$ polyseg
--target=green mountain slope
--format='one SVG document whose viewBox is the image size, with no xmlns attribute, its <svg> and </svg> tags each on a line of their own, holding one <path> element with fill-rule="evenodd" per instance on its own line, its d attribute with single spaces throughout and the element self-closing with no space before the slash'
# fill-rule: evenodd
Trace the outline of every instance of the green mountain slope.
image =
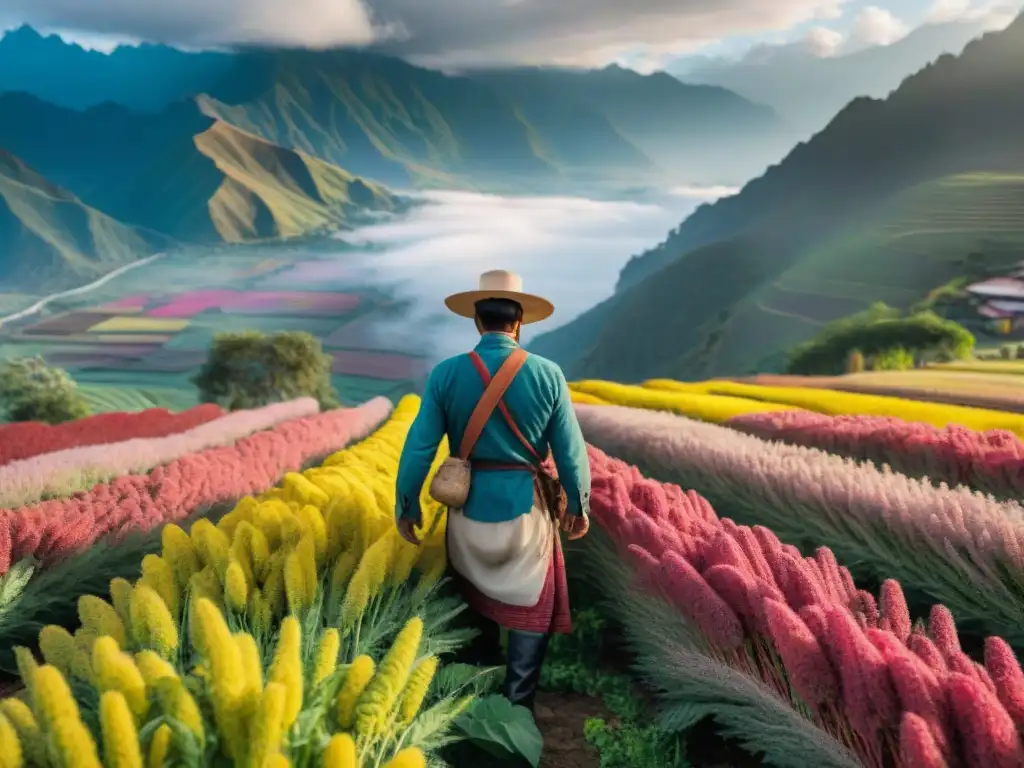
<svg viewBox="0 0 1024 768">
<path fill-rule="evenodd" d="M 686 82 L 716 85 L 773 107 L 787 120 L 808 133 L 819 130 L 850 100 L 859 96 L 883 98 L 901 83 L 902 79 L 945 53 L 959 53 L 968 42 L 988 30 L 990 21 L 973 19 L 942 23 L 924 24 L 892 44 L 871 46 L 842 55 L 823 57 L 815 55 L 805 41 L 754 48 L 740 61 L 699 57 L 687 58 L 668 66 L 668 71 Z"/>
<path fill-rule="evenodd" d="M 86 205 L 68 191 L 50 182 L 9 153 L 0 149 L 0 270 L 5 290 L 62 286 L 70 279 L 89 280 L 154 252 L 158 242 Z"/>
<path fill-rule="evenodd" d="M 792 143 L 792 135 L 773 112 L 721 88 L 685 85 L 663 73 L 645 76 L 613 66 L 599 71 L 517 69 L 455 76 L 415 66 L 396 58 L 354 49 L 320 51 L 249 49 L 231 53 L 188 53 L 157 45 L 117 48 L 110 55 L 89 51 L 23 26 L 0 37 L 0 92 L 24 91 L 51 103 L 92 111 L 116 102 L 134 111 L 161 112 L 165 122 L 191 119 L 177 102 L 201 95 L 204 112 L 277 145 L 295 149 L 384 184 L 509 190 L 568 189 L 594 180 L 636 186 L 649 173 L 656 180 L 669 176 L 674 183 L 737 183 L 758 172 Z"/>
<path fill-rule="evenodd" d="M 340 227 L 366 211 L 396 211 L 399 200 L 379 186 L 362 180 L 339 168 L 299 152 L 284 149 L 223 123 L 219 122 L 195 138 L 196 149 L 205 157 L 211 160 L 223 177 L 215 192 L 205 200 L 211 222 L 222 240 L 229 242 L 241 242 L 265 238 L 293 237 Z"/>
<path fill-rule="evenodd" d="M 284 51 L 263 55 L 256 67 L 246 71 L 246 85 L 232 84 L 234 92 L 259 91 L 259 96 L 241 103 L 212 97 L 202 100 L 203 111 L 275 143 L 300 150 L 347 168 L 359 175 L 397 185 L 507 185 L 529 179 L 557 176 L 561 144 L 528 120 L 522 111 L 487 85 L 470 78 L 450 76 L 391 58 L 353 51 L 308 52 Z M 591 137 L 592 153 L 577 153 L 574 160 L 603 168 L 602 156 L 631 158 L 638 167 L 649 162 L 600 116 L 577 110 L 574 128 Z"/>
<path fill-rule="evenodd" d="M 646 77 L 614 66 L 600 71 L 529 69 L 479 71 L 457 77 L 418 67 L 396 59 L 355 51 L 304 52 L 286 51 L 254 55 L 243 79 L 219 82 L 218 88 L 231 89 L 232 97 L 215 92 L 202 102 L 205 112 L 275 143 L 305 151 L 366 177 L 399 184 L 516 188 L 571 177 L 586 178 L 657 173 L 696 183 L 748 178 L 792 145 L 792 133 L 772 111 L 718 87 L 684 85 L 664 72 Z M 252 99 L 240 99 L 238 93 L 259 93 Z"/>
<path fill-rule="evenodd" d="M 1024 87 L 1024 20 L 1019 19 L 1007 29 L 970 44 L 959 58 L 947 56 L 910 78 L 886 100 L 856 99 L 821 132 L 734 196 L 696 210 L 662 245 L 632 260 L 623 271 L 616 295 L 585 317 L 536 340 L 532 348 L 564 363 L 574 375 L 630 379 L 659 375 L 689 378 L 741 373 L 776 366 L 789 346 L 812 335 L 821 324 L 880 300 L 907 307 L 934 288 L 963 273 L 963 258 L 979 249 L 993 268 L 1018 261 L 1024 238 L 1024 193 L 1019 180 L 1024 168 L 1024 103 L 1017 97 Z"/>
<path fill-rule="evenodd" d="M 23 271 L 50 285 L 78 283 L 81 276 L 129 261 L 143 251 L 127 234 L 153 242 L 174 243 L 240 242 L 298 236 L 343 227 L 369 211 L 397 211 L 403 203 L 388 191 L 314 157 L 273 144 L 203 114 L 195 103 L 180 103 L 153 115 L 136 114 L 111 103 L 80 112 L 59 107 L 23 94 L 0 94 L 0 145 L 8 151 L 9 165 L 12 177 L 31 173 L 30 190 L 58 190 L 48 196 L 93 222 L 85 229 L 97 235 L 94 243 L 83 245 L 76 234 L 67 246 L 67 213 L 56 218 L 38 213 L 44 205 L 39 194 L 26 198 L 33 202 L 32 213 L 9 213 L 6 228 L 11 232 L 29 231 L 56 249 L 44 262 L 29 258 L 36 248 L 11 246 L 8 259 L 26 264 Z M 25 209 L 11 199 L 24 187 L 10 184 L 9 209 Z M 83 266 L 81 253 L 93 260 Z"/>
<path fill-rule="evenodd" d="M 173 102 L 182 100 L 211 89 L 222 79 L 232 74 L 236 58 L 228 52 L 187 52 L 161 45 L 147 44 L 119 46 L 109 53 L 85 49 L 54 34 L 44 36 L 29 26 L 23 26 L 0 36 L 0 92 L 25 92 L 52 103 L 74 109 L 84 109 L 107 102 L 113 102 L 138 111 L 158 112 Z"/>
<path fill-rule="evenodd" d="M 580 70 L 549 68 L 521 68 L 473 72 L 473 78 L 488 83 L 520 107 L 525 117 L 538 125 L 551 103 L 587 110 L 607 120 L 608 124 L 659 167 L 690 183 L 725 184 L 742 183 L 779 158 L 794 144 L 795 136 L 771 108 L 761 106 L 721 87 L 686 84 L 663 72 L 645 75 L 613 65 L 600 70 Z M 572 120 L 544 132 L 571 145 L 578 130 Z"/>
</svg>

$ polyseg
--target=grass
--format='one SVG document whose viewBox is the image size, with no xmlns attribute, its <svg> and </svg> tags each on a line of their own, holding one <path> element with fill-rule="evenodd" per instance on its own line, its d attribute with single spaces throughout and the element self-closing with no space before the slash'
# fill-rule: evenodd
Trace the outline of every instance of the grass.
<svg viewBox="0 0 1024 768">
<path fill-rule="evenodd" d="M 93 413 L 122 412 L 136 412 L 152 408 L 165 408 L 172 411 L 182 411 L 199 403 L 193 391 L 169 388 L 137 388 L 85 384 L 78 387 Z"/>
</svg>

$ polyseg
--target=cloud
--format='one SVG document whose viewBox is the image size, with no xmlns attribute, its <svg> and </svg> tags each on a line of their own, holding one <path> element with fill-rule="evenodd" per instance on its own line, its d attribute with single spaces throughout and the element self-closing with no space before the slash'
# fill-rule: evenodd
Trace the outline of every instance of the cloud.
<svg viewBox="0 0 1024 768">
<path fill-rule="evenodd" d="M 848 0 L 546 0 L 2 0 L 0 24 L 26 22 L 44 29 L 63 29 L 88 34 L 113 34 L 145 40 L 169 42 L 191 47 L 253 43 L 318 47 L 379 42 L 381 50 L 411 57 L 423 63 L 451 67 L 508 63 L 539 63 L 603 65 L 639 48 L 656 57 L 687 51 L 723 37 L 785 30 L 804 22 L 836 16 Z"/>
<path fill-rule="evenodd" d="M 852 31 L 853 38 L 863 45 L 888 45 L 904 37 L 910 31 L 907 25 L 887 10 L 874 6 L 867 6 L 861 10 L 854 21 Z"/>
<path fill-rule="evenodd" d="M 567 197 L 505 197 L 463 192 L 434 192 L 421 195 L 427 202 L 398 219 L 365 227 L 339 237 L 347 241 L 371 243 L 384 251 L 345 254 L 346 263 L 354 267 L 353 281 L 395 287 L 399 298 L 412 302 L 413 312 L 395 323 L 393 339 L 409 338 L 410 328 L 428 328 L 418 341 L 436 343 L 435 355 L 455 354 L 470 348 L 475 334 L 472 324 L 446 314 L 442 300 L 450 293 L 475 287 L 479 274 L 490 269 L 505 268 L 523 275 L 525 289 L 547 296 L 557 307 L 552 320 L 524 329 L 524 341 L 567 322 L 611 295 L 621 267 L 629 257 L 655 245 L 700 202 L 694 188 L 688 194 L 653 202 L 604 201 Z M 714 189 L 702 197 L 713 197 Z"/>
<path fill-rule="evenodd" d="M 372 13 L 361 0 L 3 0 L 0 23 L 27 23 L 40 29 L 65 31 L 71 37 L 100 40 L 110 37 L 176 44 L 188 47 L 213 47 L 243 44 L 262 44 L 319 48 L 346 45 L 365 45 L 383 36 L 397 34 L 399 28 L 373 24 Z"/>
<path fill-rule="evenodd" d="M 844 41 L 843 34 L 835 30 L 824 27 L 815 27 L 808 31 L 804 41 L 807 49 L 815 56 L 823 58 L 833 56 L 838 52 Z"/>
<path fill-rule="evenodd" d="M 650 59 L 689 51 L 723 37 L 786 30 L 793 25 L 835 14 L 847 0 L 725 0 L 583 0 L 522 0 L 511 7 L 500 0 L 435 0 L 429 4 L 420 0 L 371 0 L 375 12 L 382 21 L 400 21 L 410 33 L 408 39 L 385 48 L 414 58 L 424 64 L 454 67 L 506 63 L 546 63 L 589 66 L 602 65 L 643 48 Z"/>
<path fill-rule="evenodd" d="M 668 191 L 672 196 L 687 198 L 705 200 L 714 199 L 739 194 L 740 187 L 720 186 L 698 186 L 684 185 L 670 188 Z"/>
<path fill-rule="evenodd" d="M 926 23 L 944 23 L 962 21 L 981 21 L 987 28 L 1000 29 L 1008 25 L 1021 10 L 1021 1 L 1007 2 L 1003 0 L 983 0 L 979 3 L 975 0 L 934 0 L 926 16 Z"/>
</svg>

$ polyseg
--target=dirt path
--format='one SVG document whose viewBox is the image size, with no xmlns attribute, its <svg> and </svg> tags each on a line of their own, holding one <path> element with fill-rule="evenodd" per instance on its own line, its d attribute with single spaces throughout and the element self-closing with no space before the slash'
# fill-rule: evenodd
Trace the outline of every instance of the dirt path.
<svg viewBox="0 0 1024 768">
<path fill-rule="evenodd" d="M 585 741 L 583 730 L 587 718 L 600 717 L 610 721 L 612 717 L 606 707 L 596 698 L 570 693 L 538 692 L 534 718 L 544 738 L 544 749 L 539 768 L 598 768 L 600 764 L 598 751 Z"/>
</svg>

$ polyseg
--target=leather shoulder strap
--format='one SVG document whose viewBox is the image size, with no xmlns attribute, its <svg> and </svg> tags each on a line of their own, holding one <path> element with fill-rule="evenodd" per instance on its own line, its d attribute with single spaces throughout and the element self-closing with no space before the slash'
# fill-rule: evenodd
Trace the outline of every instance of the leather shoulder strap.
<svg viewBox="0 0 1024 768">
<path fill-rule="evenodd" d="M 527 356 L 525 350 L 517 347 L 506 359 L 494 376 L 486 385 L 484 393 L 472 412 L 460 445 L 458 456 L 463 459 L 467 459 L 480 436 L 486 423 L 523 365 Z"/>
<path fill-rule="evenodd" d="M 522 433 L 503 400 L 499 400 L 497 406 L 510 429 L 516 437 L 533 457 L 539 462 L 543 461 L 537 451 L 530 443 Z M 490 374 L 480 357 L 475 352 L 470 355 L 485 386 L 489 385 L 491 378 Z"/>
</svg>

